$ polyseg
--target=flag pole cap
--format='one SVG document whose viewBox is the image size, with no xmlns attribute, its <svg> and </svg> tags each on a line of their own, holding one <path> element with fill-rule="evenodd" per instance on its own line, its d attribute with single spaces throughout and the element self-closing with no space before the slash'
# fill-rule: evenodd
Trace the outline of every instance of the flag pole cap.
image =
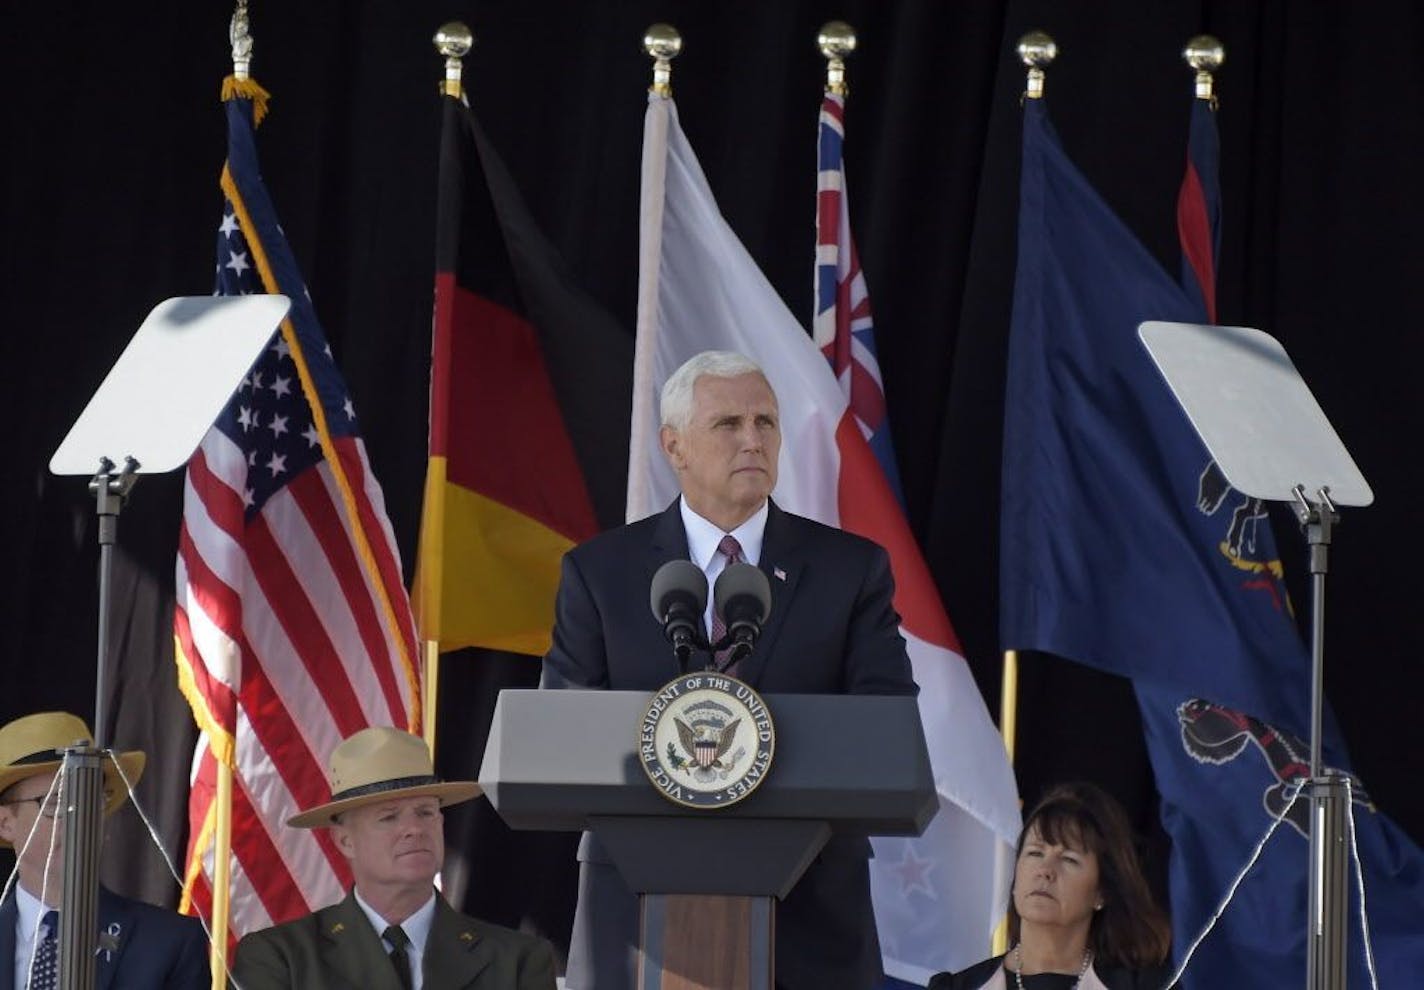
<svg viewBox="0 0 1424 990">
<path fill-rule="evenodd" d="M 1215 102 L 1213 73 L 1222 66 L 1225 56 L 1224 47 L 1220 40 L 1211 35 L 1203 34 L 1190 38 L 1182 50 L 1182 58 L 1195 73 L 1195 98 Z"/>
<path fill-rule="evenodd" d="M 253 39 L 250 32 L 250 23 L 248 15 L 248 0 L 237 0 L 233 15 L 230 21 L 229 36 L 233 66 L 233 76 L 240 81 L 249 79 L 253 48 Z"/>
<path fill-rule="evenodd" d="M 827 72 L 826 91 L 835 95 L 845 96 L 849 90 L 845 80 L 845 68 L 844 59 L 855 50 L 857 42 L 854 30 L 847 22 L 834 20 L 822 25 L 817 36 L 817 44 L 821 53 L 827 60 Z"/>
<path fill-rule="evenodd" d="M 445 95 L 457 98 L 462 97 L 462 58 L 472 49 L 475 39 L 472 30 L 461 21 L 451 21 L 440 26 L 433 38 L 433 43 L 436 49 L 445 59 L 445 76 L 440 91 Z"/>
<path fill-rule="evenodd" d="M 1021 60 L 1028 68 L 1026 87 L 1024 94 L 1025 99 L 1042 99 L 1045 77 L 1044 68 L 1055 60 L 1057 53 L 1056 43 L 1046 32 L 1035 30 L 1027 33 L 1019 39 L 1016 50 Z"/>
<path fill-rule="evenodd" d="M 682 39 L 680 33 L 672 25 L 660 22 L 652 25 L 646 30 L 643 41 L 644 50 L 654 61 L 654 76 L 650 92 L 662 97 L 671 97 L 671 60 L 679 54 L 682 47 Z"/>
</svg>

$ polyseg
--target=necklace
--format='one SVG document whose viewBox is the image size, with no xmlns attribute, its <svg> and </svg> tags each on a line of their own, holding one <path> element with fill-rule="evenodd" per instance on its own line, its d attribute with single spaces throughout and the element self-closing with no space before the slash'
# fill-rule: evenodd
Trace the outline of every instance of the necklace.
<svg viewBox="0 0 1424 990">
<path fill-rule="evenodd" d="M 1023 981 L 1022 972 L 1021 942 L 1015 944 L 1011 954 L 1013 958 L 1015 982 L 1017 990 L 1025 990 Z M 1073 984 L 1071 990 L 1078 990 L 1087 971 L 1091 964 L 1092 956 L 1091 949 L 1085 950 L 1081 967 Z"/>
</svg>

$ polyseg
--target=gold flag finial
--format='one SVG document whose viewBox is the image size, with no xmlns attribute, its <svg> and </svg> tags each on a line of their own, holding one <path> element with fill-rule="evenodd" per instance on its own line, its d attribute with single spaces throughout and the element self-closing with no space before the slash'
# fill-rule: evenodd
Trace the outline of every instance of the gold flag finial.
<svg viewBox="0 0 1424 990">
<path fill-rule="evenodd" d="M 823 25 L 818 33 L 817 44 L 821 53 L 827 60 L 827 69 L 826 92 L 844 97 L 849 92 L 845 79 L 845 68 L 844 59 L 856 49 L 857 40 L 853 28 L 844 21 L 834 20 Z"/>
<path fill-rule="evenodd" d="M 248 0 L 237 0 L 234 12 L 230 21 L 229 33 L 234 78 L 240 81 L 248 80 L 253 49 L 253 41 L 250 31 L 250 24 L 248 16 Z"/>
<path fill-rule="evenodd" d="M 1024 94 L 1024 99 L 1040 99 L 1043 95 L 1045 74 L 1044 67 L 1052 63 L 1057 56 L 1057 46 L 1053 39 L 1044 32 L 1036 30 L 1027 33 L 1019 39 L 1016 50 L 1021 60 L 1028 68 L 1026 87 Z"/>
<path fill-rule="evenodd" d="M 462 59 L 471 49 L 475 40 L 472 30 L 463 22 L 452 21 L 444 24 L 438 29 L 433 38 L 434 47 L 445 59 L 445 76 L 441 86 L 441 93 L 459 99 L 462 95 Z"/>
<path fill-rule="evenodd" d="M 681 52 L 682 38 L 676 28 L 666 23 L 657 23 L 650 26 L 645 33 L 643 44 L 645 52 L 654 59 L 653 82 L 649 91 L 661 97 L 671 97 L 671 60 Z"/>
<path fill-rule="evenodd" d="M 1195 71 L 1195 98 L 1209 101 L 1214 108 L 1216 102 L 1213 73 L 1223 64 L 1225 55 L 1223 46 L 1219 39 L 1211 35 L 1203 34 L 1190 38 L 1182 51 L 1183 60 Z"/>
</svg>

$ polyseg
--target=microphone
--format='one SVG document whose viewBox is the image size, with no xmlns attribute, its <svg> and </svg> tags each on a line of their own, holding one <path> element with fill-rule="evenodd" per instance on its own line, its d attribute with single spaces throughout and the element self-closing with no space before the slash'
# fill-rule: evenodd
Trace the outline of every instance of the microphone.
<svg viewBox="0 0 1424 990">
<path fill-rule="evenodd" d="M 669 561 L 660 567 L 654 575 L 650 587 L 650 605 L 654 616 L 663 628 L 665 635 L 672 644 L 682 672 L 686 672 L 688 662 L 693 648 L 706 647 L 702 635 L 703 616 L 706 608 L 708 592 L 708 583 L 703 570 L 689 560 L 682 559 Z"/>
<path fill-rule="evenodd" d="M 762 571 L 749 563 L 731 563 L 718 576 L 714 590 L 714 611 L 721 617 L 728 634 L 723 643 L 731 643 L 731 651 L 726 661 L 728 666 L 741 660 L 752 651 L 770 611 L 771 603 L 771 591 L 768 579 Z"/>
</svg>

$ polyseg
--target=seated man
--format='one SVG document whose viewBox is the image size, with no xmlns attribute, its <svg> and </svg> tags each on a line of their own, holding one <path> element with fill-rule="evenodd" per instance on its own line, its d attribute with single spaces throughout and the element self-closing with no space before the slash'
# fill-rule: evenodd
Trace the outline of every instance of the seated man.
<svg viewBox="0 0 1424 990">
<path fill-rule="evenodd" d="M 476 797 L 480 788 L 475 782 L 441 782 L 435 777 L 428 748 L 420 738 L 393 727 L 371 727 L 353 734 L 337 747 L 330 758 L 331 801 L 289 819 L 289 827 L 330 829 L 335 845 L 350 861 L 355 886 L 343 901 L 302 918 L 245 936 L 239 943 L 231 971 L 239 990 L 350 988 L 421 990 L 495 990 L 554 990 L 555 967 L 552 947 L 546 940 L 467 917 L 453 910 L 432 884 L 444 861 L 443 807 Z"/>
<path fill-rule="evenodd" d="M 0 845 L 16 848 L 18 882 L 0 906 L 0 990 L 60 987 L 58 970 L 58 918 L 64 878 L 63 836 L 55 821 L 60 811 L 62 782 L 55 781 L 62 761 L 56 751 L 93 737 L 82 720 L 68 713 L 50 712 L 21 717 L 0 728 Z M 99 888 L 95 985 L 113 990 L 151 990 L 155 988 L 208 989 L 211 985 L 207 941 L 200 922 Z M 104 764 L 104 812 L 112 812 L 127 799 L 129 786 L 137 781 L 145 765 L 145 754 L 134 751 L 113 754 Z"/>
<path fill-rule="evenodd" d="M 753 564 L 766 573 L 773 597 L 770 616 L 753 651 L 733 667 L 713 662 L 762 693 L 915 694 L 917 689 L 893 604 L 894 586 L 886 551 L 868 540 L 784 511 L 770 497 L 776 483 L 781 440 L 778 400 L 761 369 L 747 357 L 728 352 L 702 352 L 671 374 L 661 393 L 661 449 L 681 492 L 663 512 L 595 537 L 564 555 L 551 648 L 543 663 L 541 687 L 654 691 L 679 673 L 674 656 L 648 606 L 649 581 L 659 566 L 672 559 L 692 560 L 712 582 L 733 560 Z M 776 983 L 787 990 L 857 990 L 879 986 L 883 976 L 870 892 L 867 838 L 838 836 L 829 841 L 776 911 Z M 583 990 L 628 990 L 636 984 L 639 906 L 595 834 L 588 833 L 580 846 L 580 883 L 567 974 L 568 985 Z M 714 640 L 710 601 L 704 631 Z"/>
</svg>

